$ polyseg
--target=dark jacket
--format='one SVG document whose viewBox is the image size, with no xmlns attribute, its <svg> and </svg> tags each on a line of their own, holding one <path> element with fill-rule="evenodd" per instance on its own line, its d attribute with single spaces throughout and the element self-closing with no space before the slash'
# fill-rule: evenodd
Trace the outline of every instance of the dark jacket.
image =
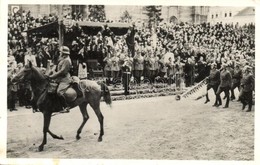
<svg viewBox="0 0 260 165">
<path fill-rule="evenodd" d="M 220 87 L 231 87 L 232 82 L 232 78 L 231 73 L 227 70 L 222 70 L 220 74 Z"/>
<path fill-rule="evenodd" d="M 243 88 L 241 88 L 243 92 L 247 92 L 255 90 L 254 89 L 254 78 L 252 74 L 250 74 L 243 76 L 243 77 L 241 81 L 241 87 Z"/>
<path fill-rule="evenodd" d="M 207 83 L 213 86 L 217 85 L 217 87 L 220 83 L 220 71 L 218 70 L 213 70 L 215 71 L 211 70 L 210 73 L 209 78 L 209 82 Z"/>
</svg>

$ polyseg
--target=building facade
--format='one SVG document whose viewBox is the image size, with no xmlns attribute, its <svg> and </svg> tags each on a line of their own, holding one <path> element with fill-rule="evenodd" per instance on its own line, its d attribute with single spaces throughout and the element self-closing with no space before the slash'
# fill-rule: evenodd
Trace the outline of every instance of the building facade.
<svg viewBox="0 0 260 165">
<path fill-rule="evenodd" d="M 209 7 L 201 6 L 162 6 L 162 12 L 161 18 L 166 22 L 178 22 L 199 23 L 204 22 L 208 19 L 206 19 Z M 122 6 L 116 5 L 105 5 L 106 20 L 112 20 L 116 22 L 120 20 L 124 12 L 127 11 L 133 19 L 130 21 L 144 21 L 144 22 L 148 21 L 147 13 L 144 6 L 134 6 L 126 5 Z M 18 7 L 20 11 L 26 11 L 26 12 L 30 11 L 33 17 L 40 17 L 51 14 L 59 15 L 59 5 L 28 5 L 22 4 L 24 5 L 9 5 L 9 12 L 12 12 L 12 7 Z M 83 13 L 84 17 L 87 17 L 88 13 L 88 9 L 87 5 L 62 5 L 62 11 L 64 15 L 75 12 L 79 12 Z"/>
<path fill-rule="evenodd" d="M 162 6 L 161 16 L 164 22 L 173 22 L 177 23 L 184 22 L 195 24 L 204 22 L 208 22 L 212 24 L 216 24 L 217 22 L 228 23 L 238 23 L 241 25 L 249 23 L 255 22 L 255 8 L 251 7 L 234 7 L 212 6 Z M 88 5 L 62 5 L 62 7 L 59 5 L 28 5 L 24 4 L 22 5 L 16 4 L 18 5 L 13 4 L 9 6 L 9 11 L 10 13 L 14 12 L 18 10 L 27 12 L 30 11 L 33 17 L 40 17 L 51 14 L 59 15 L 60 14 L 67 15 L 68 13 L 81 12 L 86 19 L 88 15 Z M 132 18 L 132 19 L 128 21 L 143 22 L 147 22 L 148 18 L 147 13 L 144 6 L 136 6 L 126 5 L 122 6 L 116 5 L 105 5 L 106 20 L 112 20 L 117 23 L 121 18 L 124 12 L 127 11 Z"/>
<path fill-rule="evenodd" d="M 162 18 L 163 18 L 165 22 L 173 22 L 177 23 L 184 22 L 196 24 L 204 22 L 207 22 L 207 18 L 209 7 L 205 6 L 163 6 L 162 11 Z"/>
<path fill-rule="evenodd" d="M 208 22 L 212 24 L 214 24 L 222 22 L 224 24 L 238 24 L 242 26 L 242 25 L 255 22 L 255 8 L 253 7 L 226 7 L 220 6 L 222 7 L 210 7 L 208 17 Z"/>
</svg>

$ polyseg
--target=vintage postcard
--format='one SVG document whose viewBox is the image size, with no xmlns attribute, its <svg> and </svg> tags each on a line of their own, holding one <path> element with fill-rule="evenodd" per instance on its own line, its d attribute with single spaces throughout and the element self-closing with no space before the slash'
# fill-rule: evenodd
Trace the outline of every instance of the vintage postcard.
<svg viewBox="0 0 260 165">
<path fill-rule="evenodd" d="M 255 164 L 259 158 L 259 145 L 257 141 L 259 137 L 258 118 L 256 95 L 257 87 L 257 46 L 259 34 L 258 27 L 259 1 L 240 0 L 236 1 L 171 1 L 167 0 L 155 2 L 146 1 L 91 1 L 85 2 L 80 0 L 59 2 L 31 1 L 10 1 L 1 3 L 1 46 L 2 56 L 0 60 L 2 87 L 0 121 L 1 125 L 0 164 L 67 164 L 71 163 L 92 164 L 132 164 L 215 163 Z"/>
</svg>

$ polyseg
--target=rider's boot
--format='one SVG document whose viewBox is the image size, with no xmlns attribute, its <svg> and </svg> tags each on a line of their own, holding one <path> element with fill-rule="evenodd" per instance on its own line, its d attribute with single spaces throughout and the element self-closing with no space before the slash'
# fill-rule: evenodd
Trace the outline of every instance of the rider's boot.
<svg viewBox="0 0 260 165">
<path fill-rule="evenodd" d="M 62 105 L 63 109 L 64 110 L 58 112 L 62 113 L 69 113 L 70 112 L 70 108 L 66 101 L 65 97 L 64 96 L 60 96 L 60 101 Z"/>
</svg>

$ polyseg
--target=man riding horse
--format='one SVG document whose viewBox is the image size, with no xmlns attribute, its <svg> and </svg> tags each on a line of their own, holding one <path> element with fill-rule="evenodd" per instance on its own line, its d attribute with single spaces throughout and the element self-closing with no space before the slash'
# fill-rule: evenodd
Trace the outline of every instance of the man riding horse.
<svg viewBox="0 0 260 165">
<path fill-rule="evenodd" d="M 70 85 L 72 80 L 71 81 L 70 69 L 72 65 L 70 57 L 69 58 L 70 53 L 70 49 L 66 46 L 62 46 L 60 49 L 60 54 L 58 62 L 57 69 L 56 67 L 57 72 L 55 72 L 51 75 L 48 77 L 55 80 L 58 84 L 59 83 L 57 90 L 57 93 L 64 108 L 63 111 L 59 111 L 62 113 L 70 112 L 69 111 L 70 107 L 68 106 L 67 101 L 65 95 L 66 90 L 67 90 Z"/>
<path fill-rule="evenodd" d="M 63 45 L 60 50 L 60 57 L 59 62 L 57 67 L 57 71 L 53 71 L 53 73 L 45 75 L 39 67 L 33 66 L 30 61 L 27 66 L 22 69 L 12 78 L 11 83 L 20 82 L 24 80 L 30 80 L 31 84 L 31 87 L 36 104 L 40 111 L 43 115 L 43 139 L 41 144 L 38 148 L 39 151 L 43 151 L 44 147 L 47 143 L 47 133 L 51 135 L 53 138 L 63 140 L 63 136 L 58 136 L 50 131 L 49 127 L 51 119 L 53 113 L 60 112 L 63 108 L 61 104 L 59 104 L 59 98 L 61 98 L 65 107 L 70 107 L 73 108 L 78 106 L 82 115 L 83 120 L 80 126 L 77 131 L 76 138 L 78 140 L 81 138 L 80 135 L 84 126 L 89 118 L 87 110 L 87 105 L 90 105 L 94 111 L 97 117 L 100 124 L 100 133 L 98 139 L 100 143 L 104 134 L 104 117 L 100 109 L 100 103 L 102 96 L 106 104 L 111 105 L 112 102 L 110 92 L 107 86 L 102 82 L 97 83 L 97 82 L 89 80 L 79 80 L 76 76 L 75 78 L 69 74 L 71 63 L 69 56 L 70 52 L 69 48 Z M 59 84 L 51 82 L 50 79 L 55 79 Z M 68 108 L 63 111 L 67 111 L 70 109 Z M 56 87 L 58 95 L 56 94 Z"/>
</svg>

